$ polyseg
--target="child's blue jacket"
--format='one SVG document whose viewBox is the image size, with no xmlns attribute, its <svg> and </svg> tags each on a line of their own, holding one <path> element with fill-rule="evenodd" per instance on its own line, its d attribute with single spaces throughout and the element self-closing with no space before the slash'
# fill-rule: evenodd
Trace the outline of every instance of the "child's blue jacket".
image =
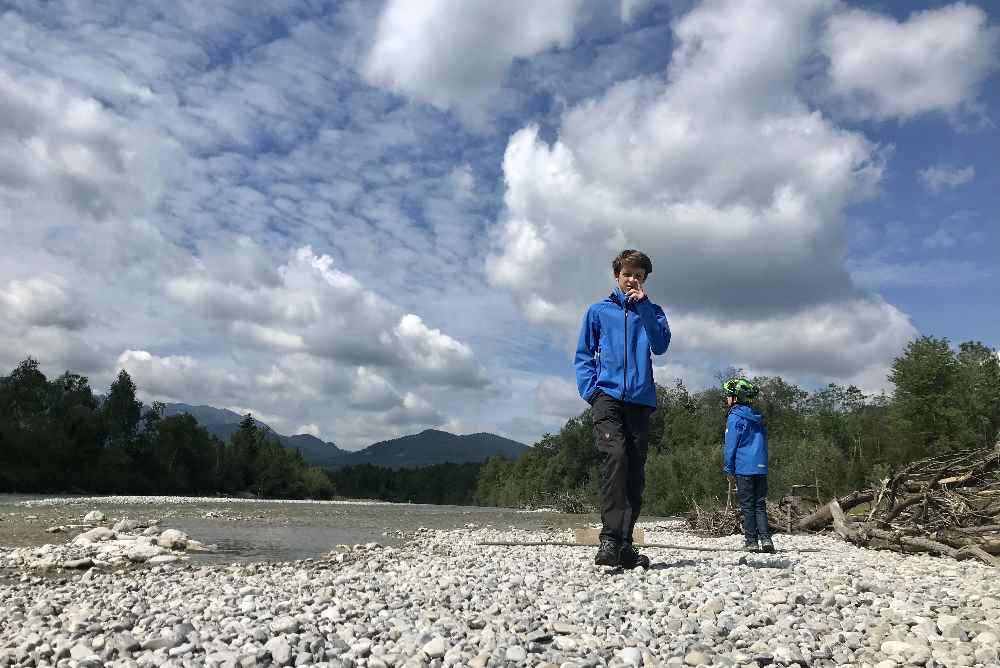
<svg viewBox="0 0 1000 668">
<path fill-rule="evenodd" d="M 762 419 L 762 415 L 751 407 L 744 404 L 734 404 L 728 413 L 727 420 L 723 461 L 723 470 L 730 475 L 766 475 L 768 471 L 767 431 Z"/>
<path fill-rule="evenodd" d="M 636 302 L 629 302 L 617 286 L 609 297 L 589 307 L 583 319 L 575 359 L 576 377 L 580 396 L 590 402 L 597 390 L 615 399 L 656 407 L 656 397 L 651 354 L 664 354 L 669 346 L 671 334 L 663 309 L 646 298 Z"/>
</svg>

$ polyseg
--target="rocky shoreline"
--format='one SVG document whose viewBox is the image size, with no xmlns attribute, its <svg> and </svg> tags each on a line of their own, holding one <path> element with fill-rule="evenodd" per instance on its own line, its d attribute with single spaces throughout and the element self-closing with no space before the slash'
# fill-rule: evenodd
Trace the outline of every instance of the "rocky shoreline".
<svg viewBox="0 0 1000 668">
<path fill-rule="evenodd" d="M 256 497 L 215 497 L 118 495 L 110 496 L 50 497 L 39 499 L 20 501 L 17 506 L 29 508 L 76 505 L 86 506 L 96 504 L 123 506 L 146 506 L 160 504 L 194 505 L 211 504 L 257 504 L 266 503 L 270 505 L 328 505 L 335 506 L 366 505 L 394 505 L 390 502 L 364 499 L 344 499 L 324 500 L 302 499 L 260 499 Z"/>
<path fill-rule="evenodd" d="M 793 666 L 996 666 L 1000 631 L 1000 581 L 990 567 L 929 557 L 863 550 L 826 536 L 779 536 L 777 555 L 745 555 L 736 550 L 739 537 L 708 539 L 690 534 L 678 523 L 644 524 L 649 542 L 702 548 L 695 550 L 651 548 L 652 569 L 621 572 L 592 566 L 593 548 L 566 546 L 483 546 L 483 542 L 571 541 L 568 530 L 532 531 L 470 527 L 449 531 L 416 530 L 399 550 L 371 544 L 330 553 L 326 558 L 290 562 L 208 566 L 180 560 L 157 564 L 96 559 L 80 570 L 34 563 L 18 550 L 0 549 L 0 665 L 45 666 L 208 666 L 311 665 L 347 668 L 456 665 L 635 666 L 648 665 Z M 50 547 L 48 556 L 98 544 Z M 178 545 L 160 546 L 158 529 L 156 546 L 178 557 Z"/>
</svg>

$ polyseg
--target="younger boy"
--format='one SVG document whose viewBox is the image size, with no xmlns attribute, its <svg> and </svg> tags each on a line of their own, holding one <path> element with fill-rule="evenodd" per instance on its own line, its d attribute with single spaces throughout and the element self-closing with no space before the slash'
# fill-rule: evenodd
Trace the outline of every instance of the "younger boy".
<svg viewBox="0 0 1000 668">
<path fill-rule="evenodd" d="M 763 421 L 763 416 L 750 405 L 758 393 L 758 388 L 745 378 L 736 377 L 725 381 L 722 385 L 729 411 L 727 417 L 723 463 L 723 469 L 726 474 L 735 478 L 737 493 L 743 517 L 744 537 L 744 548 L 749 551 L 759 551 L 773 553 L 775 549 L 770 536 L 766 508 L 768 456 L 767 443 L 767 431 Z"/>
<path fill-rule="evenodd" d="M 609 297 L 590 306 L 583 319 L 575 359 L 576 375 L 580 396 L 591 404 L 596 448 L 605 455 L 601 492 L 602 529 L 595 564 L 625 568 L 648 567 L 649 559 L 639 554 L 632 544 L 633 531 L 641 509 L 644 486 L 650 415 L 657 405 L 651 355 L 666 353 L 671 336 L 663 310 L 648 299 L 643 286 L 652 269 L 651 261 L 644 253 L 629 249 L 621 252 L 611 264 L 617 285 Z"/>
</svg>

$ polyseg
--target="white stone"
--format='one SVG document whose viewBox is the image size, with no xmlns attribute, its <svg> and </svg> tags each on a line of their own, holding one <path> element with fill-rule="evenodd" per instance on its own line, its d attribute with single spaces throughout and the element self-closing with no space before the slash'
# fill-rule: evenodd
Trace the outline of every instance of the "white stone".
<svg viewBox="0 0 1000 668">
<path fill-rule="evenodd" d="M 136 562 L 142 562 L 147 561 L 164 553 L 163 549 L 157 546 L 145 545 L 139 545 L 137 544 L 128 550 L 126 555 L 129 561 Z"/>
<path fill-rule="evenodd" d="M 618 652 L 618 656 L 626 665 L 637 666 L 642 665 L 642 655 L 640 650 L 635 647 L 626 647 Z"/>
<path fill-rule="evenodd" d="M 939 631 L 944 632 L 945 629 L 954 625 L 961 621 L 958 617 L 951 615 L 939 615 L 936 620 L 936 623 Z"/>
<path fill-rule="evenodd" d="M 105 527 L 96 527 L 78 535 L 72 542 L 76 544 L 89 544 L 111 540 L 115 537 L 114 531 Z"/>
<path fill-rule="evenodd" d="M 264 646 L 271 654 L 272 659 L 277 665 L 281 666 L 288 665 L 291 661 L 291 647 L 288 641 L 282 636 L 270 638 Z"/>
<path fill-rule="evenodd" d="M 764 592 L 760 599 L 765 603 L 774 604 L 781 604 L 787 602 L 787 592 L 781 589 L 771 589 Z"/>
<path fill-rule="evenodd" d="M 270 630 L 276 634 L 296 633 L 299 631 L 300 625 L 298 621 L 290 616 L 286 615 L 282 615 L 272 620 L 269 625 Z"/>
<path fill-rule="evenodd" d="M 94 510 L 89 512 L 84 516 L 83 521 L 86 523 L 96 523 L 105 521 L 105 516 L 103 512 L 96 510 Z"/>
<path fill-rule="evenodd" d="M 159 565 L 171 563 L 180 561 L 181 557 L 170 554 L 159 554 L 148 559 L 148 564 Z"/>
<path fill-rule="evenodd" d="M 170 549 L 186 549 L 188 539 L 187 534 L 179 530 L 173 529 L 168 529 L 160 533 L 157 539 L 157 544 L 162 547 Z"/>
<path fill-rule="evenodd" d="M 113 527 L 114 531 L 127 533 L 135 530 L 139 526 L 137 520 L 126 518 L 117 521 Z"/>
<path fill-rule="evenodd" d="M 446 653 L 447 649 L 445 642 L 441 637 L 435 637 L 423 645 L 422 650 L 426 655 L 432 659 L 442 657 Z"/>
<path fill-rule="evenodd" d="M 908 643 L 900 641 L 886 641 L 881 644 L 880 648 L 883 654 L 894 656 L 905 656 L 915 651 L 916 647 Z"/>
<path fill-rule="evenodd" d="M 505 659 L 508 661 L 512 661 L 520 663 L 525 661 L 527 657 L 527 652 L 523 647 L 517 646 L 510 646 L 505 653 Z"/>
<path fill-rule="evenodd" d="M 972 640 L 973 643 L 980 644 L 997 644 L 999 641 L 997 634 L 991 631 L 984 631 L 977 634 Z"/>
</svg>

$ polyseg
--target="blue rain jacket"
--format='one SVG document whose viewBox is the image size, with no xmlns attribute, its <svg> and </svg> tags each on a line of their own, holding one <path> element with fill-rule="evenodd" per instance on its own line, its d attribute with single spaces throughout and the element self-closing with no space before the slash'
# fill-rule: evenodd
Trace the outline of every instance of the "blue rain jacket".
<svg viewBox="0 0 1000 668">
<path fill-rule="evenodd" d="M 656 407 L 656 398 L 651 354 L 665 354 L 670 342 L 671 334 L 663 309 L 646 298 L 629 304 L 618 286 L 608 298 L 589 307 L 583 319 L 575 359 L 576 377 L 580 396 L 590 403 L 598 390 L 615 399 Z"/>
<path fill-rule="evenodd" d="M 730 475 L 766 475 L 768 471 L 767 431 L 761 414 L 748 405 L 735 403 L 730 409 L 727 418 L 723 464 L 724 472 Z"/>
</svg>

